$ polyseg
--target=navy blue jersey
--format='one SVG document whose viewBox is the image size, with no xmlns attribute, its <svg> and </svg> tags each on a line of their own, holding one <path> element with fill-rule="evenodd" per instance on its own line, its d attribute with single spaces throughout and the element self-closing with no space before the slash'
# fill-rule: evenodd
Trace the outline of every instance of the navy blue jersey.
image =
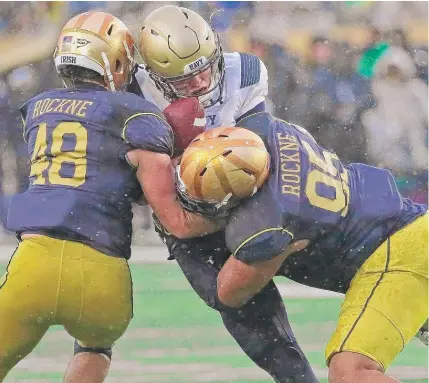
<svg viewBox="0 0 429 383">
<path fill-rule="evenodd" d="M 310 244 L 306 251 L 316 253 L 320 267 L 339 265 L 342 270 L 354 270 L 390 235 L 426 212 L 427 206 L 415 204 L 401 196 L 397 189 L 394 178 L 389 171 L 362 164 L 343 165 L 335 154 L 320 147 L 306 130 L 298 126 L 276 119 L 265 113 L 259 113 L 242 120 L 239 125 L 249 129 L 261 136 L 271 156 L 271 168 L 269 177 L 266 183 L 257 194 L 233 211 L 226 232 L 227 245 L 236 258 L 248 262 L 267 260 L 281 253 L 289 243 L 301 239 L 310 239 Z"/>
<path fill-rule="evenodd" d="M 129 258 L 132 229 L 132 217 L 131 204 L 141 196 L 142 192 L 134 170 L 126 160 L 126 153 L 135 148 L 164 153 L 171 156 L 173 149 L 173 133 L 156 106 L 130 93 L 110 92 L 101 87 L 90 85 L 81 85 L 72 89 L 56 89 L 43 93 L 28 101 L 21 109 L 24 125 L 23 138 L 28 144 L 30 159 L 30 187 L 26 192 L 15 197 L 11 205 L 8 218 L 8 228 L 20 234 L 24 232 L 35 232 L 70 240 L 83 242 L 107 254 Z"/>
</svg>

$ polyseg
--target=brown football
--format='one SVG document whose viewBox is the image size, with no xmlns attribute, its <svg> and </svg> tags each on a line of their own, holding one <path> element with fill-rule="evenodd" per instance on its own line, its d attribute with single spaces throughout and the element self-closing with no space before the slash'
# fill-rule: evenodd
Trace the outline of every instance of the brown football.
<svg viewBox="0 0 429 383">
<path fill-rule="evenodd" d="M 181 154 L 195 137 L 205 130 L 206 123 L 205 112 L 197 97 L 192 98 L 185 98 L 176 100 L 164 109 L 163 113 L 173 130 L 175 139 L 175 155 Z"/>
</svg>

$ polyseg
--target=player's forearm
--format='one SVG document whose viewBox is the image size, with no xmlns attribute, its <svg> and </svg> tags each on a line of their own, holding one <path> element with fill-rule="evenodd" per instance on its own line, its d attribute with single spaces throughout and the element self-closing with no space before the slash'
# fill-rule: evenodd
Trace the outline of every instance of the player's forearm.
<svg viewBox="0 0 429 383">
<path fill-rule="evenodd" d="M 217 280 L 217 295 L 221 303 L 226 306 L 233 308 L 238 308 L 242 306 L 252 298 L 256 294 L 267 285 L 268 282 L 275 276 L 281 265 L 290 254 L 303 249 L 308 245 L 308 240 L 300 240 L 290 245 L 280 254 L 271 260 L 252 263 L 252 264 L 245 263 L 237 259 L 233 256 L 230 257 L 220 271 Z"/>
<path fill-rule="evenodd" d="M 128 153 L 128 157 L 134 166 L 137 166 L 137 177 L 141 185 L 147 200 L 163 227 L 173 235 L 179 238 L 189 238 L 196 237 L 212 233 L 221 229 L 222 223 L 212 221 L 200 215 L 191 213 L 185 210 L 177 199 L 176 188 L 174 178 L 174 168 L 168 155 L 146 151 L 136 150 Z"/>
<path fill-rule="evenodd" d="M 200 215 L 188 212 L 182 208 L 179 201 L 176 200 L 171 203 L 170 208 L 166 208 L 161 215 L 156 214 L 161 223 L 170 233 L 179 238 L 189 238 L 203 236 L 221 230 L 223 226 L 223 222 L 210 220 Z"/>
<path fill-rule="evenodd" d="M 251 265 L 246 265 L 245 270 L 239 267 L 230 267 L 227 262 L 218 275 L 217 284 L 217 292 L 219 300 L 222 304 L 232 308 L 237 308 L 241 307 L 263 288 L 273 277 L 275 273 L 262 273 Z M 231 257 L 230 260 L 235 263 L 236 262 L 240 262 Z"/>
<path fill-rule="evenodd" d="M 224 225 L 222 220 L 215 221 L 207 219 L 200 215 L 191 213 L 184 211 L 185 217 L 185 224 L 180 234 L 182 234 L 182 238 L 200 236 L 210 234 L 218 231 L 224 228 Z"/>
</svg>

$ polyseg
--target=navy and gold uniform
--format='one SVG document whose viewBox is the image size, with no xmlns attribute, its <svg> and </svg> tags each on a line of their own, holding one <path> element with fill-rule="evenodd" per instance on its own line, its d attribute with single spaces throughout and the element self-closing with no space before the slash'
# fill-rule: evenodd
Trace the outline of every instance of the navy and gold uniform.
<svg viewBox="0 0 429 383">
<path fill-rule="evenodd" d="M 133 168 L 127 163 L 126 152 L 137 148 L 171 155 L 173 148 L 173 134 L 160 112 L 154 105 L 132 94 L 107 91 L 99 85 L 81 84 L 73 88 L 52 90 L 41 94 L 27 102 L 21 109 L 24 126 L 24 138 L 27 143 L 30 156 L 30 187 L 26 192 L 15 197 L 11 204 L 8 217 L 8 229 L 16 232 L 22 239 L 0 282 L 0 357 L 12 366 L 20 359 L 30 352 L 51 325 L 60 324 L 85 348 L 108 348 L 123 334 L 132 316 L 132 286 L 127 260 L 130 256 L 132 203 L 140 197 L 142 192 Z"/>
<path fill-rule="evenodd" d="M 23 106 L 22 113 L 24 120 L 24 138 L 28 145 L 31 159 L 30 178 L 31 185 L 27 192 L 16 197 L 8 218 L 9 229 L 19 233 L 26 232 L 46 233 L 58 238 L 83 242 L 107 254 L 128 259 L 130 255 L 131 231 L 131 203 L 140 197 L 142 192 L 134 171 L 124 158 L 127 151 L 136 148 L 171 154 L 173 146 L 172 132 L 156 106 L 129 93 L 109 93 L 100 88 L 96 91 L 83 85 L 76 89 L 54 90 L 41 94 Z"/>
<path fill-rule="evenodd" d="M 335 154 L 321 148 L 303 128 L 275 119 L 265 112 L 241 120 L 240 125 L 258 134 L 263 140 L 271 156 L 271 171 L 267 182 L 257 194 L 234 210 L 226 230 L 226 244 L 236 258 L 248 263 L 270 259 L 280 254 L 290 243 L 302 239 L 310 239 L 310 244 L 306 249 L 290 256 L 280 270 L 280 274 L 309 285 L 346 293 L 337 328 L 327 347 L 326 356 L 328 363 L 334 352 L 353 351 L 370 357 L 386 368 L 416 333 L 428 317 L 428 279 L 427 206 L 416 204 L 400 195 L 392 175 L 389 171 L 362 164 L 343 165 Z"/>
</svg>

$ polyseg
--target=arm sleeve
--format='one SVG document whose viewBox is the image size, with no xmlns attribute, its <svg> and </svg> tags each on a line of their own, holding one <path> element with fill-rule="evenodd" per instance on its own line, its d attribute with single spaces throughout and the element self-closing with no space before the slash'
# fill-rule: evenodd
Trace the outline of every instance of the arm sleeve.
<svg viewBox="0 0 429 383">
<path fill-rule="evenodd" d="M 122 138 L 135 149 L 142 149 L 167 154 L 172 157 L 174 146 L 174 137 L 171 128 L 165 120 L 158 115 L 148 112 L 140 112 L 129 117 L 125 122 L 122 134 Z"/>
<path fill-rule="evenodd" d="M 135 95 L 129 94 L 121 106 L 117 106 L 117 110 L 120 114 L 122 121 L 122 137 L 132 148 L 152 151 L 160 153 L 164 153 L 172 156 L 174 148 L 174 135 L 170 126 L 165 119 L 161 111 L 153 104 Z"/>
<path fill-rule="evenodd" d="M 282 222 L 282 211 L 276 206 L 275 202 L 265 198 L 264 194 L 261 192 L 236 209 L 232 214 L 225 232 L 227 246 L 235 258 L 246 263 L 269 260 L 280 254 L 290 243 L 294 237 L 292 232 L 283 227 Z"/>
<path fill-rule="evenodd" d="M 240 117 L 254 108 L 259 104 L 263 103 L 268 93 L 268 75 L 266 67 L 262 61 L 255 55 L 240 53 L 241 59 L 241 78 L 240 91 L 242 100 L 240 112 Z"/>
</svg>

